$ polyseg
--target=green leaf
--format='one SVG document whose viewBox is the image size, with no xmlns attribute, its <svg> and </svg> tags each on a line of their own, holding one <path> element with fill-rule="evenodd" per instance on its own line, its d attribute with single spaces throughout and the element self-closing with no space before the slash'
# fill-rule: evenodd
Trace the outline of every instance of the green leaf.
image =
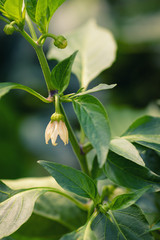
<svg viewBox="0 0 160 240">
<path fill-rule="evenodd" d="M 141 210 L 138 206 L 134 205 L 133 205 L 128 208 L 120 210 L 113 211 L 109 210 L 106 214 L 100 213 L 98 215 L 93 221 L 91 228 L 98 239 L 105 240 L 113 240 L 117 239 L 124 240 L 153 240 L 153 238 L 149 232 L 149 225 L 144 216 Z"/>
<path fill-rule="evenodd" d="M 65 0 L 44 0 L 25 0 L 26 7 L 28 14 L 35 23 L 40 27 L 40 31 L 43 32 L 47 32 L 48 30 L 48 25 L 54 13 L 57 9 Z"/>
<path fill-rule="evenodd" d="M 28 14 L 32 20 L 33 21 L 35 22 L 35 17 L 37 2 L 39 0 L 25 0 L 25 4 L 26 8 Z"/>
<path fill-rule="evenodd" d="M 110 145 L 110 149 L 117 154 L 130 160 L 140 165 L 145 166 L 144 162 L 143 161 L 143 160 L 139 154 L 138 150 L 136 149 L 134 145 L 125 139 L 121 138 L 117 138 L 112 140 L 111 139 Z"/>
<path fill-rule="evenodd" d="M 50 193 L 48 192 L 38 198 L 35 205 L 34 209 L 34 213 L 57 222 L 61 224 L 67 228 L 71 231 L 81 226 L 85 223 L 87 216 L 87 211 L 84 211 L 80 209 L 72 202 L 68 199 L 58 194 L 54 193 Z"/>
<path fill-rule="evenodd" d="M 154 224 L 150 230 L 151 231 L 153 231 L 160 230 L 160 219 L 155 225 Z"/>
<path fill-rule="evenodd" d="M 72 54 L 74 51 L 79 50 L 77 56 L 73 65 L 73 72 L 77 77 L 80 83 L 80 86 L 87 88 L 88 84 L 105 69 L 110 67 L 115 59 L 116 51 L 116 44 L 114 39 L 112 35 L 108 30 L 98 26 L 93 20 L 91 20 L 80 28 L 76 30 L 70 34 L 65 35 L 68 41 L 68 47 L 62 51 L 57 49 L 52 46 L 49 51 L 48 56 L 49 59 L 56 59 L 60 61 Z"/>
<path fill-rule="evenodd" d="M 32 190 L 24 191 L 16 194 L 8 199 L 0 203 L 0 220 L 1 218 L 0 225 L 0 238 L 6 237 L 10 235 L 16 231 L 24 222 L 26 222 L 31 215 L 34 207 L 35 202 L 39 196 L 45 192 L 47 190 L 39 189 L 34 189 Z"/>
<path fill-rule="evenodd" d="M 0 10 L 3 14 L 5 12 L 4 9 L 4 5 L 6 1 L 7 0 L 0 0 Z"/>
<path fill-rule="evenodd" d="M 59 240 L 78 240 L 76 239 L 83 240 L 98 240 L 91 229 L 86 226 L 88 225 L 86 225 L 77 230 L 71 233 L 65 235 Z"/>
<path fill-rule="evenodd" d="M 8 187 L 8 186 L 1 181 L 0 182 L 0 202 L 2 202 L 6 200 L 8 198 L 9 198 L 13 191 L 13 190 Z"/>
<path fill-rule="evenodd" d="M 10 82 L 6 82 L 4 83 L 0 83 L 0 98 L 9 92 L 10 90 L 15 89 L 20 89 L 25 91 L 33 95 L 38 98 L 42 101 L 46 103 L 50 103 L 51 102 L 44 97 L 32 89 L 26 86 L 19 84 Z"/>
<path fill-rule="evenodd" d="M 130 206 L 136 202 L 150 187 L 151 186 L 148 186 L 144 188 L 131 193 L 119 195 L 120 196 L 115 197 L 109 205 L 109 209 L 111 210 L 115 210 L 122 209 L 126 208 Z"/>
<path fill-rule="evenodd" d="M 93 88 L 86 91 L 83 91 L 74 95 L 74 97 L 77 96 L 75 97 L 79 96 L 91 93 L 98 92 L 96 91 L 108 90 L 113 88 L 118 84 L 113 84 L 109 85 L 105 84 L 99 84 L 99 85 Z"/>
<path fill-rule="evenodd" d="M 71 72 L 73 63 L 77 52 L 75 52 L 68 58 L 67 58 L 61 62 L 56 65 L 53 69 L 51 73 L 51 79 L 53 88 L 58 90 L 60 92 L 58 93 L 63 93 L 68 86 L 70 79 Z"/>
<path fill-rule="evenodd" d="M 21 228 L 16 231 L 13 235 L 13 236 L 15 239 L 16 240 L 58 240 L 60 237 L 69 232 L 69 229 L 64 226 L 60 223 L 44 217 L 40 215 L 33 213 L 32 215 L 27 222 L 22 225 Z"/>
<path fill-rule="evenodd" d="M 97 159 L 97 155 L 96 155 L 93 161 L 91 170 L 91 174 L 92 178 L 96 180 L 97 178 L 97 180 L 101 180 L 106 179 L 106 176 L 104 175 L 103 168 L 99 168 L 99 164 Z"/>
<path fill-rule="evenodd" d="M 139 189 L 149 185 L 151 185 L 153 191 L 158 190 L 160 190 L 160 176 L 154 173 L 147 168 L 139 165 L 131 161 L 112 152 L 109 152 L 104 170 L 105 173 L 108 178 L 117 184 L 125 187 L 135 189 Z"/>
<path fill-rule="evenodd" d="M 47 219 L 50 219 L 51 223 L 49 223 L 48 230 L 48 234 L 51 233 L 51 237 L 55 236 L 58 232 L 58 223 L 61 225 L 60 230 L 62 230 L 62 226 L 69 231 L 72 231 L 77 228 L 85 224 L 87 216 L 87 211 L 82 210 L 73 202 L 65 197 L 61 195 L 56 192 L 47 192 L 41 196 L 37 199 L 33 210 L 34 214 L 28 222 L 23 225 L 17 233 L 24 236 L 28 236 L 28 238 L 35 236 L 39 237 L 44 235 L 47 223 Z M 34 188 L 38 187 L 42 187 L 53 190 L 56 189 L 64 192 L 63 190 L 51 176 L 50 177 L 34 178 L 27 178 L 15 180 L 5 180 L 5 183 L 12 188 L 17 190 L 23 187 L 27 189 L 31 187 Z M 32 222 L 37 222 L 36 226 L 40 229 L 35 229 L 35 224 Z M 82 198 L 77 196 L 78 200 L 82 202 Z M 76 196 L 70 192 L 70 196 Z M 1 189 L 6 191 L 4 187 Z M 85 205 L 84 197 L 83 202 Z M 43 222 L 42 220 L 43 217 Z"/>
<path fill-rule="evenodd" d="M 160 151 L 160 118 L 157 117 L 145 116 L 136 120 L 128 129 L 123 135 L 123 139 L 124 138 L 132 142 L 136 142 L 142 145 L 158 151 Z"/>
<path fill-rule="evenodd" d="M 95 217 L 96 216 L 92 215 L 90 220 L 83 226 L 75 231 L 70 233 L 63 236 L 60 240 L 78 240 L 76 239 L 83 240 L 98 240 L 95 235 L 93 231 L 91 229 L 91 224 L 93 220 Z"/>
<path fill-rule="evenodd" d="M 48 29 L 48 24 L 52 17 L 52 16 L 57 9 L 65 0 L 45 0 L 47 1 L 42 0 L 38 0 L 36 8 L 35 18 L 36 22 L 40 27 L 42 30 L 42 31 L 46 32 Z"/>
<path fill-rule="evenodd" d="M 0 240 L 15 240 L 11 237 L 6 237 L 4 238 Z"/>
<path fill-rule="evenodd" d="M 73 100 L 73 104 L 75 112 L 82 127 L 86 135 L 93 146 L 97 152 L 98 160 L 100 167 L 102 167 L 105 163 L 108 151 L 110 139 L 110 130 L 107 113 L 106 112 L 102 104 L 94 97 L 90 95 L 86 95 L 82 96 L 79 96 L 77 99 Z"/>
<path fill-rule="evenodd" d="M 92 198 L 94 200 L 97 196 L 97 190 L 93 180 L 85 174 L 80 171 L 67 166 L 66 166 L 52 162 L 42 161 L 38 161 L 38 163 L 44 167 L 51 175 L 57 182 L 61 187 L 80 196 L 88 198 Z"/>
<path fill-rule="evenodd" d="M 7 14 L 14 20 L 16 20 L 21 21 L 22 19 L 22 10 L 23 0 L 6 0 L 4 4 L 4 9 Z"/>
</svg>

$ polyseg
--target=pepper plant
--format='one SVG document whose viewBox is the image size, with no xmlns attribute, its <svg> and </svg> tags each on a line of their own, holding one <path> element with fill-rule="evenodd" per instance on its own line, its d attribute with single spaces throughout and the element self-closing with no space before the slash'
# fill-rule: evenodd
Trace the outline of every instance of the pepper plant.
<svg viewBox="0 0 160 240">
<path fill-rule="evenodd" d="M 0 82 L 0 98 L 12 89 L 21 89 L 33 95 L 43 102 L 50 105 L 54 109 L 51 117 L 46 124 L 45 141 L 55 147 L 58 134 L 66 146 L 70 140 L 75 156 L 81 165 L 81 170 L 77 170 L 66 165 L 45 161 L 37 161 L 41 166 L 47 170 L 51 177 L 33 179 L 28 186 L 27 180 L 23 180 L 18 187 L 12 187 L 15 181 L 0 181 L 0 239 L 44 240 L 49 239 L 74 240 L 78 239 L 89 240 L 114 240 L 118 239 L 125 240 L 154 240 L 153 233 L 160 228 L 160 217 L 151 213 L 152 219 L 144 213 L 137 201 L 148 195 L 160 191 L 160 177 L 145 165 L 148 151 L 159 156 L 160 148 L 160 117 L 145 116 L 138 119 L 120 136 L 112 138 L 108 115 L 104 107 L 97 98 L 89 93 L 115 88 L 116 84 L 108 85 L 103 83 L 88 90 L 89 83 L 102 71 L 109 67 L 115 59 L 116 49 L 116 44 L 111 32 L 97 25 L 93 19 L 80 28 L 64 37 L 55 35 L 48 32 L 48 27 L 52 16 L 57 9 L 65 0 L 0 0 L 0 20 L 5 22 L 4 32 L 8 35 L 18 32 L 29 42 L 35 51 L 39 60 L 48 92 L 47 98 L 27 86 L 21 84 Z M 80 124 L 80 135 L 79 140 L 73 131 L 63 107 L 69 101 L 73 106 L 76 115 Z M 50 71 L 47 59 L 43 50 L 43 45 L 48 37 L 54 41 L 48 53 L 48 58 L 60 60 L 58 64 Z M 72 71 L 78 78 L 80 87 L 76 93 L 63 94 L 69 84 Z M 25 31 L 28 24 L 29 32 Z"/>
</svg>

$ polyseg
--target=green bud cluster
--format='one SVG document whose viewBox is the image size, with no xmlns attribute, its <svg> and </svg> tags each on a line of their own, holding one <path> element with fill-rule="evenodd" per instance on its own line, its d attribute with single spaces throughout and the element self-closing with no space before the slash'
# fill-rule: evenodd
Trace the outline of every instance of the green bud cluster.
<svg viewBox="0 0 160 240">
<path fill-rule="evenodd" d="M 54 42 L 54 45 L 59 48 L 62 49 L 66 48 L 67 44 L 67 42 L 66 38 L 65 38 L 62 36 L 57 36 L 57 37 Z"/>
</svg>

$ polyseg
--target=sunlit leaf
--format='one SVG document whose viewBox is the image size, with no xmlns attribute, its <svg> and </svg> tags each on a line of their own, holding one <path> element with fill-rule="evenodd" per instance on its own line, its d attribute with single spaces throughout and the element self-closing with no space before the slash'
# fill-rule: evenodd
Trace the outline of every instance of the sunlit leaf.
<svg viewBox="0 0 160 240">
<path fill-rule="evenodd" d="M 128 129 L 122 136 L 126 139 L 132 142 L 136 142 L 142 145 L 158 151 L 160 151 L 160 118 L 158 117 L 145 116 L 136 120 Z"/>
<path fill-rule="evenodd" d="M 74 51 L 79 50 L 77 56 L 73 65 L 73 72 L 77 77 L 80 83 L 81 87 L 87 87 L 90 82 L 104 70 L 111 66 L 115 59 L 116 49 L 116 44 L 114 39 L 110 31 L 104 28 L 100 27 L 92 20 L 91 20 L 85 24 L 85 25 L 71 33 L 65 35 L 68 41 L 68 45 L 66 49 L 61 50 L 57 49 L 53 46 L 49 49 L 48 58 L 51 59 L 56 59 L 60 61 L 72 54 Z"/>
<path fill-rule="evenodd" d="M 76 94 L 75 96 L 79 96 L 92 93 L 99 91 L 112 89 L 113 88 L 117 85 L 115 84 L 108 85 L 106 84 L 99 84 L 99 85 L 91 89 L 84 91 L 81 92 Z"/>
<path fill-rule="evenodd" d="M 26 222 L 31 215 L 32 214 L 35 202 L 39 196 L 45 192 L 45 190 L 41 189 L 35 189 L 31 190 L 25 191 L 15 194 L 15 195 L 0 203 L 0 238 L 6 237 L 10 235 L 16 231 L 24 222 Z"/>
<path fill-rule="evenodd" d="M 4 5 L 4 9 L 7 14 L 12 18 L 14 19 L 12 20 L 21 20 L 22 16 L 22 8 L 23 0 L 6 0 Z"/>
<path fill-rule="evenodd" d="M 117 154 L 122 156 L 138 164 L 143 166 L 145 165 L 143 161 L 143 160 L 139 154 L 138 150 L 135 147 L 135 146 L 125 139 L 121 138 L 117 138 L 112 140 L 111 139 L 110 145 L 110 149 Z"/>
</svg>

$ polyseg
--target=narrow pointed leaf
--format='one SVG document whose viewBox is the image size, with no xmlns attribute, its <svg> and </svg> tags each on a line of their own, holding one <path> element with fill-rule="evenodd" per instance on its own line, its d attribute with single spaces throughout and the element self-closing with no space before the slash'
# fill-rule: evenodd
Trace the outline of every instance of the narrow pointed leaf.
<svg viewBox="0 0 160 240">
<path fill-rule="evenodd" d="M 117 239 L 122 240 L 153 240 L 153 239 L 152 235 L 148 232 L 149 230 L 149 225 L 144 216 L 141 210 L 138 206 L 134 205 L 133 205 L 128 208 L 120 210 L 117 210 L 113 211 L 109 210 L 106 214 L 100 213 L 98 215 L 94 220 L 91 226 L 91 228 L 98 239 L 105 240 L 113 240 Z"/>
<path fill-rule="evenodd" d="M 110 84 L 112 85 L 104 84 L 99 84 L 99 85 L 91 89 L 87 90 L 83 92 L 83 91 L 79 93 L 78 93 L 74 96 L 82 96 L 83 95 L 92 93 L 104 90 L 108 90 L 113 88 L 118 84 Z"/>
<path fill-rule="evenodd" d="M 105 166 L 104 171 L 107 177 L 114 182 L 119 185 L 122 186 L 129 188 L 135 189 L 139 189 L 149 185 L 153 186 L 150 190 L 156 191 L 154 190 L 160 190 L 160 176 L 152 172 L 152 171 L 145 167 L 139 165 L 127 159 L 112 152 L 109 152 Z"/>
<path fill-rule="evenodd" d="M 48 59 L 56 59 L 60 61 L 72 54 L 74 51 L 79 50 L 77 56 L 73 65 L 73 72 L 77 77 L 80 83 L 80 86 L 87 88 L 88 84 L 97 76 L 104 70 L 112 65 L 113 61 L 115 60 L 116 50 L 116 44 L 111 32 L 104 28 L 100 27 L 92 20 L 91 20 L 85 24 L 85 25 L 71 33 L 65 35 L 68 41 L 68 47 L 62 51 L 52 46 L 48 54 Z"/>
<path fill-rule="evenodd" d="M 131 193 L 119 195 L 120 196 L 115 197 L 109 205 L 109 209 L 111 210 L 115 210 L 122 209 L 126 208 L 130 206 L 136 202 L 150 187 L 151 186 L 148 186 L 144 188 Z"/>
<path fill-rule="evenodd" d="M 74 52 L 69 58 L 67 58 L 61 62 L 56 65 L 53 69 L 51 73 L 51 79 L 53 88 L 58 90 L 60 94 L 61 93 L 65 91 L 65 90 L 68 86 L 70 79 L 72 67 L 75 57 L 77 53 L 78 52 Z"/>
<path fill-rule="evenodd" d="M 143 160 L 139 154 L 138 150 L 136 149 L 134 145 L 125 139 L 121 138 L 118 138 L 111 140 L 110 145 L 110 149 L 117 154 L 130 160 L 138 164 L 143 166 L 145 165 Z"/>
<path fill-rule="evenodd" d="M 102 104 L 94 97 L 90 95 L 86 95 L 82 96 L 79 96 L 77 99 L 73 100 L 73 104 L 75 112 L 82 127 L 86 135 L 93 146 L 97 152 L 98 160 L 100 167 L 102 167 L 105 163 L 108 151 L 110 139 L 110 130 L 107 113 L 106 112 Z"/>
<path fill-rule="evenodd" d="M 160 118 L 158 117 L 145 116 L 136 120 L 128 129 L 123 135 L 123 139 L 124 138 L 132 142 L 136 142 L 142 145 L 155 150 L 160 151 Z"/>
<path fill-rule="evenodd" d="M 57 182 L 60 186 L 66 190 L 67 190 L 76 194 L 83 197 L 95 199 L 97 196 L 97 190 L 93 180 L 85 174 L 80 171 L 67 166 L 66 166 L 52 162 L 42 161 L 38 161 L 38 163 L 44 167 L 51 175 Z"/>
<path fill-rule="evenodd" d="M 46 103 L 50 103 L 51 102 L 44 97 L 32 89 L 26 86 L 19 84 L 10 82 L 6 82 L 4 83 L 0 83 L 0 98 L 4 95 L 8 93 L 10 90 L 14 89 L 18 89 L 23 90 L 33 95 L 38 98 L 42 101 Z"/>
</svg>

